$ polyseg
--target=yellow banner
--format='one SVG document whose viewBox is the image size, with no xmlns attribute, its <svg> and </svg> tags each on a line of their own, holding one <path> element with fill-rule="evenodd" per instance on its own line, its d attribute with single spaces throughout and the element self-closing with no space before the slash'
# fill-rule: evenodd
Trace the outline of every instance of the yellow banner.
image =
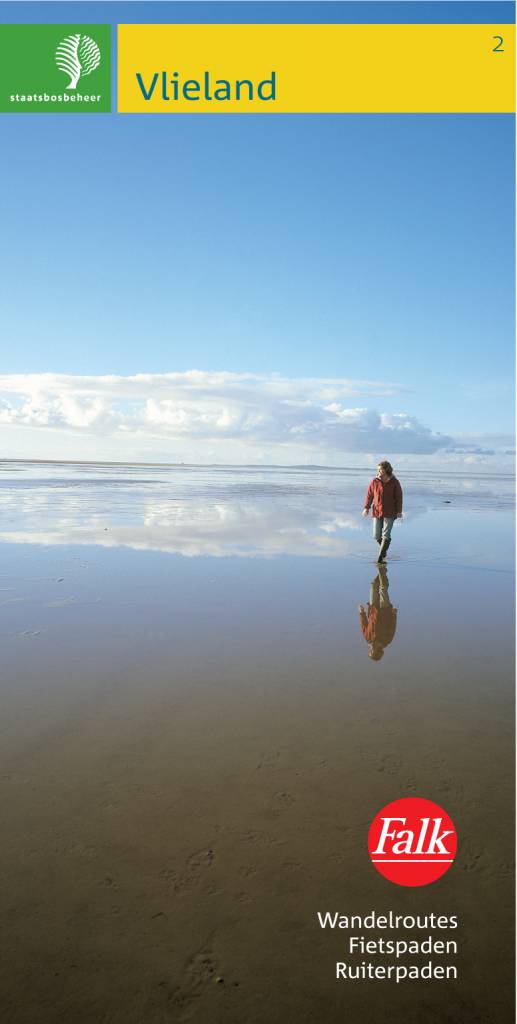
<svg viewBox="0 0 517 1024">
<path fill-rule="evenodd" d="M 118 25 L 118 111 L 129 113 L 262 113 L 429 112 L 515 112 L 515 25 L 424 25 L 294 24 L 224 25 L 220 24 Z"/>
</svg>

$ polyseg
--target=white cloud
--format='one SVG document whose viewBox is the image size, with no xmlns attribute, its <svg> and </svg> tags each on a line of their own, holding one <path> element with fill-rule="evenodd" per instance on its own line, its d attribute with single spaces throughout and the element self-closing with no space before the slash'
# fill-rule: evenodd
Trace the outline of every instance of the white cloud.
<svg viewBox="0 0 517 1024">
<path fill-rule="evenodd" d="M 323 378 L 289 378 L 281 376 L 192 370 L 184 373 L 142 374 L 131 376 L 75 376 L 60 374 L 0 375 L 0 423 L 11 427 L 30 428 L 56 433 L 74 433 L 78 437 L 95 439 L 98 455 L 125 457 L 128 441 L 142 445 L 163 441 L 173 444 L 176 458 L 189 460 L 195 447 L 195 457 L 213 461 L 213 444 L 220 459 L 277 457 L 278 461 L 285 461 L 286 452 L 302 452 L 305 459 L 313 452 L 316 460 L 342 453 L 431 454 L 451 445 L 451 438 L 433 432 L 415 418 L 403 412 L 389 413 L 372 408 L 369 404 L 397 394 L 401 390 L 386 382 Z M 43 457 L 43 443 L 34 457 Z"/>
</svg>

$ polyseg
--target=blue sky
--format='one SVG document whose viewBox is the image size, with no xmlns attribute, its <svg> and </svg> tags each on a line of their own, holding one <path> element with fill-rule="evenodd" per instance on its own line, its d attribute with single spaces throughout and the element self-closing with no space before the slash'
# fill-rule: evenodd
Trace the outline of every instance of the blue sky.
<svg viewBox="0 0 517 1024">
<path fill-rule="evenodd" d="M 298 23 L 324 22 L 329 23 L 511 23 L 515 21 L 515 6 L 512 0 L 341 0 L 263 0 L 225 0 L 176 0 L 172 2 L 147 0 L 126 2 L 122 0 L 97 0 L 89 3 L 76 0 L 71 3 L 48 0 L 15 2 L 1 2 L 2 21 L 16 23 L 45 21 L 58 24 L 70 18 L 77 23 L 91 21 L 142 23 L 185 22 L 222 23 L 229 22 L 250 23 Z"/>
<path fill-rule="evenodd" d="M 368 387 L 336 391 L 329 404 L 338 401 L 341 426 L 349 409 L 375 409 L 385 417 L 404 415 L 461 447 L 463 435 L 508 435 L 513 428 L 514 118 L 508 115 L 161 115 L 22 115 L 1 117 L 5 158 L 0 173 L 2 194 L 9 198 L 2 216 L 4 297 L 0 314 L 4 374 L 113 375 L 121 377 L 202 371 L 220 397 L 220 372 L 250 377 L 261 394 L 273 374 L 285 381 L 368 381 Z M 0 455 L 13 449 L 13 426 L 25 431 L 24 454 L 30 442 L 55 457 L 60 418 L 40 419 L 4 416 L 9 440 L 0 445 Z M 103 420 L 100 413 L 92 428 L 107 458 L 118 449 Z M 173 416 L 161 441 L 145 439 L 143 454 L 163 453 L 171 436 Z M 174 451 L 204 453 L 202 440 L 175 436 Z M 250 440 L 259 457 L 271 457 L 278 438 Z M 19 380 L 4 402 L 19 409 L 24 393 Z M 310 388 L 293 384 L 297 403 L 315 402 Z M 326 430 L 318 439 L 321 463 L 326 444 L 335 445 Z M 84 454 L 84 424 L 72 423 Z M 120 396 L 126 415 L 133 400 L 126 392 Z M 416 442 L 415 454 L 429 454 L 429 445 Z M 152 381 L 146 401 L 156 401 Z M 314 434 L 302 423 L 310 447 Z M 39 403 L 46 400 L 32 379 Z M 174 403 L 173 390 L 162 400 Z M 210 434 L 209 454 L 217 442 Z"/>
</svg>

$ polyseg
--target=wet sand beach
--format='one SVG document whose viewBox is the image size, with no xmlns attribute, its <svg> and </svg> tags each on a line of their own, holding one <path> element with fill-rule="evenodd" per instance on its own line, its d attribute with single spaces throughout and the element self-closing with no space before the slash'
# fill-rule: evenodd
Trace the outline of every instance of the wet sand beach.
<svg viewBox="0 0 517 1024">
<path fill-rule="evenodd" d="M 0 599 L 2 650 L 1 786 L 3 811 L 0 1012 L 8 1024 L 288 1024 L 416 1021 L 423 1024 L 504 1024 L 513 1020 L 513 480 L 405 474 L 405 520 L 395 528 L 383 585 L 396 612 L 396 629 L 380 660 L 371 660 L 358 615 L 378 577 L 370 523 L 360 516 L 368 472 L 185 467 L 174 468 L 3 463 L 0 472 Z M 445 981 L 335 981 L 335 961 L 347 960 L 348 932 L 320 929 L 317 911 L 363 915 L 376 913 L 458 915 L 458 979 Z M 389 801 L 412 795 L 434 800 L 449 812 L 458 830 L 457 860 L 438 883 L 413 890 L 390 884 L 373 869 L 367 853 L 367 834 L 372 817 Z"/>
</svg>

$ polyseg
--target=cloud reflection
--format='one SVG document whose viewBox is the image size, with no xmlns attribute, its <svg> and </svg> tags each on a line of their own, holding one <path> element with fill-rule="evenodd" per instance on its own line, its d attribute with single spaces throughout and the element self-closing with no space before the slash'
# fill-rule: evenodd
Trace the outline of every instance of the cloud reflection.
<svg viewBox="0 0 517 1024">
<path fill-rule="evenodd" d="M 25 466 L 0 483 L 0 541 L 19 544 L 60 545 L 96 545 L 105 548 L 123 547 L 180 554 L 188 557 L 207 556 L 269 557 L 287 555 L 339 558 L 353 553 L 370 554 L 370 526 L 360 519 L 368 473 L 319 470 L 266 470 L 190 467 L 173 471 L 146 467 L 113 467 L 77 466 L 40 467 L 40 479 Z M 406 519 L 416 518 L 432 509 L 461 505 L 472 508 L 470 480 L 463 489 L 459 481 L 435 480 L 407 482 Z M 505 497 L 500 485 L 477 485 L 476 498 L 484 508 L 498 508 Z"/>
</svg>

